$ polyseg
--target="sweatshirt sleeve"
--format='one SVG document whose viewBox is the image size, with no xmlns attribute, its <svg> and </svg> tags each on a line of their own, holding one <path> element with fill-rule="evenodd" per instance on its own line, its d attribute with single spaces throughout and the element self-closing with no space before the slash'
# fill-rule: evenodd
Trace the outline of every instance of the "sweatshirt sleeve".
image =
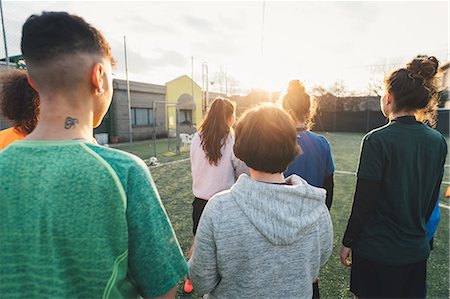
<svg viewBox="0 0 450 299">
<path fill-rule="evenodd" d="M 358 178 L 357 181 L 355 194 L 350 217 L 347 224 L 342 243 L 345 247 L 351 248 L 373 213 L 381 190 L 381 182 L 362 178 Z"/>
<path fill-rule="evenodd" d="M 324 219 L 323 224 L 321 227 L 320 251 L 320 267 L 324 266 L 330 257 L 332 252 L 333 246 L 333 229 L 332 222 L 330 216 L 330 215 L 327 210 L 325 217 L 323 215 Z"/>
<path fill-rule="evenodd" d="M 220 281 L 220 277 L 218 272 L 216 250 L 213 227 L 212 216 L 214 202 L 208 202 L 200 220 L 195 239 L 192 256 L 189 262 L 189 276 L 196 292 L 201 295 L 206 294 L 214 290 Z"/>
<path fill-rule="evenodd" d="M 137 286 L 142 296 L 149 297 L 155 297 L 166 293 L 175 286 L 188 271 L 188 267 L 168 217 L 147 167 L 143 162 L 139 160 L 139 164 L 130 168 L 128 176 L 127 196 L 128 204 L 126 213 L 129 233 L 129 251 L 128 256 L 129 274 Z"/>
</svg>

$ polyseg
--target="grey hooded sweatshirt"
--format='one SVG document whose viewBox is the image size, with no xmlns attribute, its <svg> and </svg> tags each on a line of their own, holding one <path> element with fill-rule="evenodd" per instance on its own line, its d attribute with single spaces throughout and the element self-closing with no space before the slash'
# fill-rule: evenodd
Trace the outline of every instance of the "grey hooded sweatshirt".
<svg viewBox="0 0 450 299">
<path fill-rule="evenodd" d="M 217 194 L 209 200 L 202 215 L 197 232 L 192 256 L 189 262 L 189 276 L 196 292 L 209 298 L 312 298 L 312 283 L 318 276 L 320 268 L 331 256 L 333 235 L 332 224 L 328 210 L 325 204 L 326 193 L 324 189 L 313 187 L 300 177 L 293 175 L 286 179 L 290 185 L 282 185 L 258 182 L 243 173 L 231 189 Z"/>
</svg>

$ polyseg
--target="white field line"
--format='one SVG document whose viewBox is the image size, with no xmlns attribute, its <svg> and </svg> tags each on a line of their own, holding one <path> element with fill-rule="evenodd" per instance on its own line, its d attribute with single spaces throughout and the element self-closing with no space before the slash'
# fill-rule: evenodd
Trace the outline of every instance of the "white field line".
<svg viewBox="0 0 450 299">
<path fill-rule="evenodd" d="M 335 173 L 342 174 L 356 175 L 356 173 L 355 172 L 341 171 L 335 171 Z M 450 210 L 450 206 L 444 205 L 446 204 L 439 203 L 439 206 L 446 209 Z M 450 185 L 450 182 L 443 181 L 442 184 L 445 184 Z"/>
<path fill-rule="evenodd" d="M 159 167 L 164 166 L 165 166 L 178 163 L 190 160 L 190 158 L 186 158 L 184 159 L 178 160 L 165 163 L 158 164 L 154 166 L 149 166 L 150 169 Z"/>
<path fill-rule="evenodd" d="M 341 174 L 356 175 L 356 172 L 343 171 L 335 170 L 335 173 Z"/>
<path fill-rule="evenodd" d="M 335 173 L 341 174 L 356 175 L 356 173 L 354 172 L 342 171 L 336 170 Z M 449 185 L 450 185 L 450 181 L 442 181 L 442 184 Z"/>
<path fill-rule="evenodd" d="M 444 167 L 450 168 L 450 165 L 444 165 Z"/>
<path fill-rule="evenodd" d="M 178 160 L 170 162 L 159 164 L 155 166 L 150 166 L 150 168 L 155 168 L 168 165 L 174 164 L 186 161 L 187 161 L 191 158 L 186 158 L 184 159 Z M 352 175 L 356 175 L 356 173 L 355 172 L 343 171 L 336 170 L 335 173 L 341 174 Z M 444 205 L 446 204 L 439 203 L 439 206 L 446 209 L 450 210 L 450 206 Z M 444 181 L 441 183 L 444 184 L 450 185 L 450 182 Z"/>
<path fill-rule="evenodd" d="M 439 206 L 446 209 L 450 210 L 450 206 L 444 205 L 446 204 L 439 203 Z"/>
</svg>

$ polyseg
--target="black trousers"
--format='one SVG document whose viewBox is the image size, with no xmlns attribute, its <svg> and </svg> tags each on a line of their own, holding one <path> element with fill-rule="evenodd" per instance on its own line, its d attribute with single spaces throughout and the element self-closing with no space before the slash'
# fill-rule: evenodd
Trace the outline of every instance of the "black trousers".
<svg viewBox="0 0 450 299">
<path fill-rule="evenodd" d="M 426 260 L 414 263 L 402 265 L 388 265 L 375 262 L 366 259 L 352 252 L 352 262 L 350 284 L 350 288 L 351 292 L 360 298 L 426 298 Z"/>
<path fill-rule="evenodd" d="M 207 200 L 202 199 L 195 197 L 193 203 L 192 202 L 193 210 L 192 214 L 193 226 L 193 235 L 195 236 L 201 216 L 205 207 L 207 203 Z"/>
</svg>

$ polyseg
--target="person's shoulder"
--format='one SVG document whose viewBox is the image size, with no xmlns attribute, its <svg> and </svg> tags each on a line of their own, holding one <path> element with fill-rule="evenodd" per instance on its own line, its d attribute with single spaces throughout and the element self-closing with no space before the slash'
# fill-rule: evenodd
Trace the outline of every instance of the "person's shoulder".
<svg viewBox="0 0 450 299">
<path fill-rule="evenodd" d="M 192 139 L 192 141 L 197 140 L 201 139 L 200 138 L 199 132 L 198 131 L 194 133 Z"/>
<path fill-rule="evenodd" d="M 190 144 L 191 148 L 193 148 L 198 147 L 201 143 L 201 137 L 198 131 L 194 133 L 191 141 L 191 146 Z"/>
<path fill-rule="evenodd" d="M 218 221 L 222 217 L 218 217 L 221 215 L 226 211 L 230 210 L 234 204 L 230 190 L 225 190 L 217 193 L 209 199 L 205 208 L 205 212 L 212 217 Z"/>
<path fill-rule="evenodd" d="M 217 193 L 208 200 L 208 204 L 214 209 L 218 209 L 231 202 L 230 200 L 232 196 L 230 190 L 225 190 Z"/>
<path fill-rule="evenodd" d="M 392 123 L 388 123 L 380 127 L 373 129 L 367 133 L 365 135 L 363 139 L 371 139 L 379 137 L 384 135 L 388 133 L 392 128 Z"/>
<path fill-rule="evenodd" d="M 117 167 L 123 170 L 132 168 L 143 169 L 148 169 L 147 165 L 145 164 L 143 160 L 136 156 L 127 152 L 121 150 L 93 144 L 87 144 L 88 147 L 105 161 L 112 166 L 116 168 Z"/>
<path fill-rule="evenodd" d="M 443 134 L 436 129 L 424 124 L 422 124 L 422 125 L 424 129 L 427 133 L 428 134 L 437 140 L 438 140 L 441 142 L 446 142 L 446 140 Z"/>
<path fill-rule="evenodd" d="M 363 143 L 383 142 L 381 141 L 385 139 L 390 137 L 386 137 L 392 135 L 390 132 L 392 129 L 392 125 L 393 124 L 389 123 L 387 124 L 377 128 L 373 129 L 364 135 L 363 140 L 362 138 Z"/>
<path fill-rule="evenodd" d="M 440 145 L 443 149 L 444 147 L 446 152 L 447 151 L 448 145 L 447 146 L 447 141 L 443 134 L 437 130 L 428 126 L 425 125 L 427 132 L 430 137 L 430 139 L 433 139 L 435 143 Z"/>
<path fill-rule="evenodd" d="M 314 132 L 308 131 L 309 134 L 314 138 L 318 140 L 319 140 L 324 143 L 328 143 L 328 141 L 326 137 L 325 136 Z"/>
<path fill-rule="evenodd" d="M 0 137 L 11 134 L 11 133 L 13 130 L 13 128 L 8 128 L 6 129 L 0 130 Z"/>
<path fill-rule="evenodd" d="M 305 131 L 304 134 L 310 139 L 317 144 L 321 145 L 320 146 L 325 148 L 328 149 L 330 148 L 330 145 L 326 137 L 317 133 L 309 131 Z"/>
</svg>

